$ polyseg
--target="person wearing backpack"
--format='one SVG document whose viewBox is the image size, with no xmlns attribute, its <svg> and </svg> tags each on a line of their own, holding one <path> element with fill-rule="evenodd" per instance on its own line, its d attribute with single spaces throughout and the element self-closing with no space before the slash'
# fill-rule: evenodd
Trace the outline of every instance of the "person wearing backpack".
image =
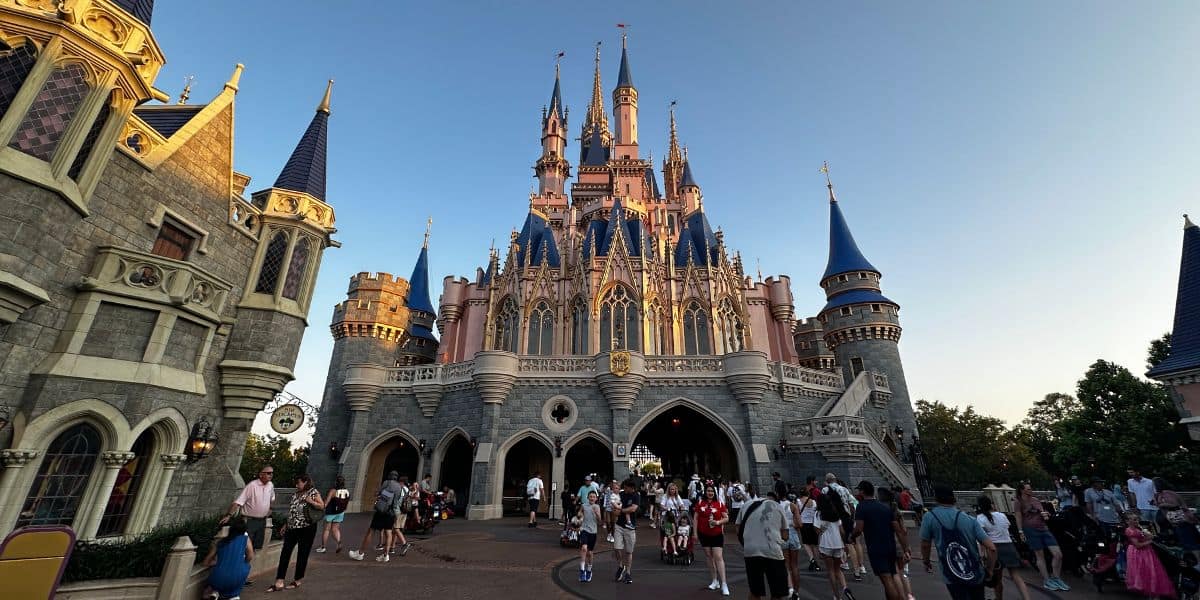
<svg viewBox="0 0 1200 600">
<path fill-rule="evenodd" d="M 920 531 L 922 558 L 927 572 L 933 573 L 931 550 L 936 546 L 943 580 L 952 600 L 985 600 L 984 582 L 991 580 L 996 569 L 997 555 L 996 547 L 977 520 L 957 509 L 954 493 L 948 486 L 940 485 L 934 487 L 934 494 L 937 505 L 924 516 Z M 981 558 L 979 547 L 985 550 L 986 558 Z"/>
<path fill-rule="evenodd" d="M 350 495 L 350 491 L 346 487 L 344 476 L 338 475 L 335 484 L 329 491 L 325 508 L 325 514 L 323 520 L 325 524 L 323 529 L 320 547 L 315 549 L 315 553 L 325 553 L 327 543 L 331 530 L 335 541 L 336 547 L 335 553 L 340 553 L 342 549 L 341 536 L 341 524 L 344 520 L 345 513 Z"/>
<path fill-rule="evenodd" d="M 390 471 L 377 493 L 375 502 L 373 506 L 373 513 L 369 529 L 365 533 L 359 549 L 349 551 L 350 558 L 357 561 L 364 560 L 373 531 L 380 532 L 384 545 L 382 552 L 376 559 L 377 562 L 387 562 L 393 542 L 392 532 L 396 522 L 401 502 L 406 495 L 406 489 L 398 482 L 399 476 L 398 471 Z"/>
<path fill-rule="evenodd" d="M 544 489 L 544 485 L 540 476 L 540 472 L 535 472 L 528 481 L 526 487 L 526 497 L 528 502 L 530 513 L 528 527 L 533 528 L 537 527 L 537 513 Z"/>
</svg>

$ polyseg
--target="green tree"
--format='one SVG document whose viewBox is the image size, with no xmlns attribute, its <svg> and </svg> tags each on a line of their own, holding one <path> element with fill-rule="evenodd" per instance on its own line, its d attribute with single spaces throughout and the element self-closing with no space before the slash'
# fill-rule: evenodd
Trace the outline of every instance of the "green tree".
<svg viewBox="0 0 1200 600">
<path fill-rule="evenodd" d="M 948 484 L 958 490 L 976 490 L 988 484 L 1008 483 L 1012 485 L 1021 480 L 1033 480 L 1039 483 L 1048 479 L 1024 439 L 1008 430 L 1000 419 L 979 414 L 970 406 L 963 410 L 941 403 L 921 400 L 917 404 L 917 422 L 921 435 L 920 439 L 931 478 L 936 482 Z"/>
<path fill-rule="evenodd" d="M 278 487 L 291 487 L 298 476 L 306 472 L 309 453 L 309 445 L 294 449 L 290 440 L 283 436 L 273 435 L 260 436 L 252 433 L 248 436 L 239 472 L 244 481 L 248 481 L 256 477 L 260 468 L 265 465 L 271 465 L 275 473 L 274 480 Z"/>
<path fill-rule="evenodd" d="M 1028 411 L 1025 419 L 1013 432 L 1021 438 L 1036 458 L 1038 464 L 1044 469 L 1053 473 L 1060 473 L 1069 469 L 1069 465 L 1061 463 L 1056 457 L 1055 450 L 1060 447 L 1063 436 L 1067 434 L 1064 430 L 1064 423 L 1078 415 L 1081 409 L 1079 401 L 1069 394 L 1051 393 L 1034 403 Z"/>
<path fill-rule="evenodd" d="M 1146 366 L 1147 370 L 1152 369 L 1169 356 L 1172 333 L 1167 331 L 1161 337 L 1151 341 L 1148 350 L 1148 354 Z"/>
</svg>

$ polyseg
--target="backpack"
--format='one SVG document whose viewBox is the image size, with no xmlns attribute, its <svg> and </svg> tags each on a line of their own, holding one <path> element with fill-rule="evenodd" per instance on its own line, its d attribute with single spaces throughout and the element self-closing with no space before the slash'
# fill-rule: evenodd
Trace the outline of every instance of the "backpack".
<svg viewBox="0 0 1200 600">
<path fill-rule="evenodd" d="M 740 517 L 737 532 L 737 538 L 740 544 L 745 545 L 744 540 L 744 531 L 751 515 L 767 501 L 765 500 L 759 500 L 746 509 Z"/>
<path fill-rule="evenodd" d="M 326 504 L 325 513 L 329 515 L 335 515 L 344 513 L 348 505 L 349 494 L 348 490 L 340 489 L 334 493 Z"/>
<path fill-rule="evenodd" d="M 394 502 L 395 492 L 384 487 L 380 491 L 374 506 L 374 511 L 379 514 L 390 516 L 396 516 Z"/>
<path fill-rule="evenodd" d="M 731 497 L 733 501 L 738 502 L 744 502 L 746 499 L 743 489 L 739 486 L 734 486 L 731 493 Z"/>
<path fill-rule="evenodd" d="M 533 498 L 537 492 L 537 479 L 530 479 L 527 484 L 526 493 L 527 498 Z"/>
<path fill-rule="evenodd" d="M 951 527 L 945 526 L 933 511 L 929 513 L 941 528 L 940 542 L 937 549 L 938 557 L 943 575 L 948 583 L 963 585 L 978 585 L 982 583 L 982 571 L 979 558 L 971 552 L 969 544 L 975 544 L 975 540 L 966 540 L 957 527 L 958 518 L 964 513 L 956 510 L 955 518 Z"/>
<path fill-rule="evenodd" d="M 413 508 L 412 504 L 412 500 L 411 493 L 406 491 L 403 495 L 399 503 L 399 508 L 400 514 L 408 514 Z"/>
</svg>

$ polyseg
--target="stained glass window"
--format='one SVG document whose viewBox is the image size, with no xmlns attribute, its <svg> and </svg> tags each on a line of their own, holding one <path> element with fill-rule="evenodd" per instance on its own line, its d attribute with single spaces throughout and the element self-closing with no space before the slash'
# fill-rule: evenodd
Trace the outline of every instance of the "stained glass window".
<svg viewBox="0 0 1200 600">
<path fill-rule="evenodd" d="M 540 301 L 535 307 L 530 316 L 529 323 L 528 346 L 528 354 L 535 355 L 552 355 L 553 347 L 554 316 L 552 309 L 545 301 Z"/>
<path fill-rule="evenodd" d="M 153 434 L 147 430 L 141 434 L 131 449 L 135 456 L 120 469 L 106 505 L 104 514 L 97 532 L 97 537 L 115 536 L 123 534 L 149 464 L 153 445 Z"/>
<path fill-rule="evenodd" d="M 37 47 L 31 42 L 27 41 L 25 44 L 0 52 L 0 114 L 6 113 L 10 107 L 13 100 L 25 81 L 37 58 Z"/>
<path fill-rule="evenodd" d="M 585 301 L 581 296 L 577 296 L 573 301 L 571 306 L 572 322 L 572 354 L 581 355 L 589 353 L 589 345 L 588 341 L 589 325 L 588 319 L 589 311 Z"/>
<path fill-rule="evenodd" d="M 721 300 L 716 311 L 716 315 L 719 329 L 718 348 L 723 353 L 739 352 L 743 350 L 744 334 L 743 330 L 744 326 L 734 308 L 728 296 Z"/>
<path fill-rule="evenodd" d="M 520 319 L 520 314 L 514 300 L 509 296 L 501 300 L 501 308 L 495 318 L 494 325 L 493 350 L 503 350 L 515 353 L 518 351 Z"/>
<path fill-rule="evenodd" d="M 255 290 L 258 293 L 274 294 L 278 284 L 288 244 L 288 238 L 285 232 L 280 231 L 276 233 L 269 244 L 265 253 Z"/>
<path fill-rule="evenodd" d="M 600 343 L 602 352 L 617 349 L 640 350 L 641 326 L 638 306 L 624 286 L 616 285 L 607 291 L 601 301 L 600 320 Z"/>
<path fill-rule="evenodd" d="M 17 520 L 16 527 L 31 525 L 72 525 L 94 469 L 101 445 L 100 435 L 92 425 L 81 423 L 63 432 L 50 444 Z"/>
<path fill-rule="evenodd" d="M 686 306 L 683 317 L 684 353 L 688 355 L 706 355 L 711 353 L 709 338 L 709 321 L 708 314 L 698 302 L 693 301 Z"/>
<path fill-rule="evenodd" d="M 310 242 L 302 238 L 296 245 L 291 258 L 284 284 L 282 294 L 284 298 L 295 300 L 299 295 L 303 284 L 310 252 Z"/>
<path fill-rule="evenodd" d="M 92 151 L 109 116 L 110 110 L 111 96 L 110 100 L 104 103 L 83 141 L 82 145 L 71 166 L 68 172 L 70 178 L 77 180 Z"/>
<path fill-rule="evenodd" d="M 59 140 L 70 124 L 79 106 L 90 91 L 84 67 L 77 63 L 70 63 L 52 72 L 41 90 L 33 102 L 9 145 L 31 156 L 47 161 L 51 159 Z"/>
</svg>

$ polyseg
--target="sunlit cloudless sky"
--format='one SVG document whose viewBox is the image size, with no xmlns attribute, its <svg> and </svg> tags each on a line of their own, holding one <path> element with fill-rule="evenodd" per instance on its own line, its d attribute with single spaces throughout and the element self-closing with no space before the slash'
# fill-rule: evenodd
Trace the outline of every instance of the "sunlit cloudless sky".
<svg viewBox="0 0 1200 600">
<path fill-rule="evenodd" d="M 825 299 L 817 283 L 827 258 L 828 208 L 820 164 L 827 159 L 841 206 L 865 255 L 883 272 L 883 292 L 902 306 L 902 356 L 912 399 L 940 400 L 1018 422 L 1033 401 L 1052 391 L 1071 392 L 1090 363 L 1104 357 L 1142 374 L 1148 342 L 1171 328 L 1184 211 L 1200 209 L 1200 96 L 1195 57 L 1200 55 L 1200 10 L 1191 2 L 822 3 L 788 2 L 430 3 L 424 2 L 158 2 L 153 27 L 168 59 L 157 86 L 176 96 L 186 75 L 196 75 L 192 103 L 213 97 L 239 61 L 246 65 L 237 100 L 235 166 L 253 177 L 251 191 L 270 186 L 306 126 L 329 77 L 335 79 L 329 139 L 328 200 L 335 208 L 341 248 L 326 250 L 291 391 L 315 405 L 321 398 L 333 342 L 328 327 L 333 305 L 344 299 L 349 276 L 361 271 L 384 271 L 409 277 L 429 215 L 434 219 L 429 262 L 435 304 L 443 275 L 474 277 L 493 239 L 502 240 L 523 220 L 539 145 L 539 118 L 553 84 L 553 54 L 563 50 L 563 93 L 576 137 L 591 91 L 593 44 L 601 40 L 605 106 L 610 112 L 621 43 L 615 23 L 629 23 L 629 56 L 640 103 L 640 143 L 659 164 L 667 146 L 667 103 L 676 99 L 679 127 L 712 224 L 724 227 L 728 246 L 743 253 L 749 271 L 791 275 L 798 316 L 815 315 Z M 578 141 L 570 140 L 568 158 L 578 157 Z"/>
</svg>

